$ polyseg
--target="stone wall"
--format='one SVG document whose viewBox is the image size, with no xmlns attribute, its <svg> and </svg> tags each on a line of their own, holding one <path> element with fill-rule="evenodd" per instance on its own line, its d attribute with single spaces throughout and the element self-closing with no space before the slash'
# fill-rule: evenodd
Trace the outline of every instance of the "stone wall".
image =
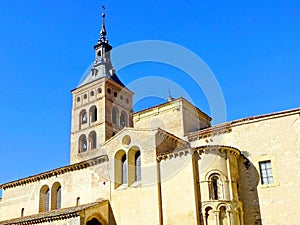
<svg viewBox="0 0 300 225">
<path fill-rule="evenodd" d="M 240 198 L 244 205 L 245 225 L 260 224 L 294 224 L 298 219 L 297 213 L 300 206 L 300 202 L 296 200 L 300 193 L 300 185 L 299 181 L 300 177 L 299 162 L 300 162 L 299 147 L 299 111 L 290 111 L 292 112 L 270 114 L 270 115 L 242 120 L 234 121 L 230 123 L 231 129 L 223 133 L 211 133 L 201 137 L 199 140 L 193 140 L 191 144 L 195 146 L 219 144 L 228 146 L 232 146 L 240 150 L 244 157 L 239 160 L 239 167 L 240 173 L 239 188 Z M 262 185 L 260 176 L 259 161 L 271 160 L 273 174 L 274 176 L 274 183 L 270 184 Z M 286 207 L 292 202 L 292 207 Z"/>
</svg>

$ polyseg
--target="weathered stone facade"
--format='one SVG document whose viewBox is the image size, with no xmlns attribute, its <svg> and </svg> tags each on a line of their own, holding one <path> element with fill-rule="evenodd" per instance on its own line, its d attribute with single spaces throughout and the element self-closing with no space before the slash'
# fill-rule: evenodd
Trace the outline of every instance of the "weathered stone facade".
<svg viewBox="0 0 300 225">
<path fill-rule="evenodd" d="M 100 40 L 95 47 L 96 59 L 90 74 L 79 86 L 72 91 L 73 96 L 70 165 L 0 185 L 3 193 L 0 202 L 0 224 L 58 224 L 77 225 L 107 224 L 136 225 L 147 224 L 243 225 L 264 224 L 285 225 L 297 224 L 300 205 L 298 198 L 300 187 L 300 172 L 299 168 L 300 156 L 300 109 L 296 109 L 238 120 L 219 125 L 211 126 L 210 117 L 183 98 L 173 99 L 165 103 L 136 113 L 132 113 L 132 102 L 133 92 L 127 89 L 117 77 L 111 64 L 109 54 L 111 47 L 107 42 L 105 28 L 103 23 Z M 293 207 L 287 207 L 287 203 L 291 203 Z"/>
</svg>

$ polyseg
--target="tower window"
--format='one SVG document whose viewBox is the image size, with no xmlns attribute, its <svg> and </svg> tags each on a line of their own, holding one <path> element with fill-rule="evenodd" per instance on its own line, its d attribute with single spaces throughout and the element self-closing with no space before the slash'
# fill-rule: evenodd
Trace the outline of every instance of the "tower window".
<svg viewBox="0 0 300 225">
<path fill-rule="evenodd" d="M 127 126 L 127 116 L 125 112 L 123 111 L 121 112 L 120 121 L 120 127 L 122 127 L 122 128 Z"/>
<path fill-rule="evenodd" d="M 87 99 L 87 94 L 84 94 L 84 99 Z"/>
<path fill-rule="evenodd" d="M 88 123 L 87 122 L 87 114 L 86 110 L 82 110 L 80 113 L 80 125 Z"/>
<path fill-rule="evenodd" d="M 127 97 L 126 102 L 128 105 L 129 103 L 129 99 Z"/>
<path fill-rule="evenodd" d="M 96 132 L 94 131 L 92 131 L 89 135 L 90 149 L 95 149 L 97 147 Z"/>
<path fill-rule="evenodd" d="M 114 92 L 114 97 L 117 97 L 118 93 L 117 95 L 117 92 Z"/>
<path fill-rule="evenodd" d="M 97 90 L 98 93 L 102 93 L 102 89 L 99 87 Z"/>
<path fill-rule="evenodd" d="M 111 93 L 111 89 L 109 87 L 107 90 L 108 95 L 109 94 Z"/>
<path fill-rule="evenodd" d="M 118 111 L 116 107 L 113 107 L 112 110 L 112 123 L 115 125 L 117 125 L 117 117 Z"/>
<path fill-rule="evenodd" d="M 90 112 L 90 121 L 93 122 L 97 121 L 97 107 L 96 106 L 92 106 L 90 109 L 89 114 Z"/>
<path fill-rule="evenodd" d="M 77 102 L 80 102 L 80 97 L 77 97 Z"/>
<path fill-rule="evenodd" d="M 122 96 L 121 94 L 120 99 L 123 100 L 123 95 Z"/>
<path fill-rule="evenodd" d="M 21 211 L 21 217 L 25 216 L 24 215 L 24 208 L 22 208 Z"/>
<path fill-rule="evenodd" d="M 94 96 L 94 91 L 91 91 L 90 94 L 92 96 Z"/>
<path fill-rule="evenodd" d="M 85 135 L 84 134 L 80 136 L 79 141 L 79 153 L 81 153 L 87 151 L 87 140 Z"/>
<path fill-rule="evenodd" d="M 260 173 L 261 177 L 261 184 L 270 184 L 274 183 L 274 181 L 273 177 L 271 161 L 269 160 L 265 161 L 259 162 Z"/>
</svg>

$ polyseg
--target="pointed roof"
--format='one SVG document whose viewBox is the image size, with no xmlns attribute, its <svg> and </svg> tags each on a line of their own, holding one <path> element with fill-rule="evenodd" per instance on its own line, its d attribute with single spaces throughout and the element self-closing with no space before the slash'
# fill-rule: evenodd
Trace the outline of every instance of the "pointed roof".
<svg viewBox="0 0 300 225">
<path fill-rule="evenodd" d="M 107 37 L 106 38 L 107 32 L 105 26 L 105 14 L 103 11 L 102 16 L 102 22 L 100 34 L 100 38 L 99 38 L 97 43 L 94 47 L 94 48 L 96 52 L 96 56 L 95 60 L 93 64 L 85 74 L 84 78 L 80 81 L 77 87 L 80 87 L 84 85 L 99 79 L 104 78 L 108 78 L 114 81 L 123 87 L 125 87 L 125 86 L 120 80 L 116 74 L 114 69 L 111 63 L 110 54 L 111 49 L 112 51 L 112 47 L 113 46 L 109 45 Z M 105 6 L 102 6 L 103 10 L 105 10 Z"/>
<path fill-rule="evenodd" d="M 108 72 L 105 71 L 105 65 L 101 65 L 95 66 L 93 65 L 90 69 L 89 67 L 88 73 L 84 77 L 79 83 L 77 87 L 77 88 L 85 85 L 99 79 L 104 78 L 108 78 L 114 81 L 123 87 L 126 87 L 118 77 L 114 71 L 114 69 L 112 75 Z"/>
</svg>

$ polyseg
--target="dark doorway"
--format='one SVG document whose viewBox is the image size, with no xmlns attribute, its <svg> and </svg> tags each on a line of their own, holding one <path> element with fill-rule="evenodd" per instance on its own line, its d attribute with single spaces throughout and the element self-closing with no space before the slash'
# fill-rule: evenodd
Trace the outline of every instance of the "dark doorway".
<svg viewBox="0 0 300 225">
<path fill-rule="evenodd" d="M 95 218 L 91 219 L 93 220 L 88 221 L 86 225 L 103 225 Z"/>
</svg>

